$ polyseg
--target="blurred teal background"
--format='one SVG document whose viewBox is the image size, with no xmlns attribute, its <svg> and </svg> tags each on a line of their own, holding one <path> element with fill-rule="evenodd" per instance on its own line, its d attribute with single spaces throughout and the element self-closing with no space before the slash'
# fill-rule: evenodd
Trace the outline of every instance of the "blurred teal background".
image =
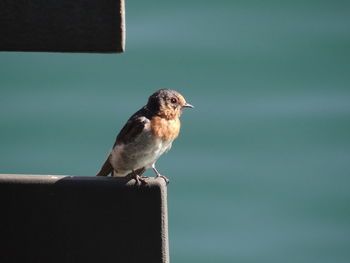
<svg viewBox="0 0 350 263">
<path fill-rule="evenodd" d="M 196 108 L 185 112 L 182 118 L 182 133 L 169 153 L 162 157 L 158 163 L 159 170 L 172 180 L 169 186 L 170 242 L 171 262 L 232 262 L 271 263 L 350 262 L 350 1 L 203 1 L 131 1 L 127 0 L 127 52 L 121 55 L 38 53 L 0 53 L 0 173 L 13 173 L 94 175 L 108 154 L 117 133 L 129 116 L 146 103 L 147 97 L 158 88 L 170 88 L 180 91 Z M 154 176 L 149 170 L 146 175 Z"/>
</svg>

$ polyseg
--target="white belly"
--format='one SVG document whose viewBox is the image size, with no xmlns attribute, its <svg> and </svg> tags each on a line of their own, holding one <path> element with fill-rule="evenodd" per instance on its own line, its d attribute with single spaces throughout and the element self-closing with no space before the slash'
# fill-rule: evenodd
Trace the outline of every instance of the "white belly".
<svg viewBox="0 0 350 263">
<path fill-rule="evenodd" d="M 125 176 L 135 170 L 142 168 L 150 168 L 164 152 L 171 148 L 172 141 L 163 141 L 159 139 L 155 139 L 151 133 L 152 132 L 144 132 L 135 142 L 127 144 L 122 144 L 116 145 L 112 151 L 110 160 L 113 167 L 115 171 L 114 176 Z"/>
</svg>

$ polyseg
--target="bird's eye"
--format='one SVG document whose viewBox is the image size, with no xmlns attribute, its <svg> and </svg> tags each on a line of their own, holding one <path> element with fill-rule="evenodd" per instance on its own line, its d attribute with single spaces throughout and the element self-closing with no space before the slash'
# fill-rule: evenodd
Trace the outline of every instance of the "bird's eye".
<svg viewBox="0 0 350 263">
<path fill-rule="evenodd" d="M 177 104 L 177 99 L 175 98 L 171 98 L 171 103 L 175 104 L 176 102 Z"/>
</svg>

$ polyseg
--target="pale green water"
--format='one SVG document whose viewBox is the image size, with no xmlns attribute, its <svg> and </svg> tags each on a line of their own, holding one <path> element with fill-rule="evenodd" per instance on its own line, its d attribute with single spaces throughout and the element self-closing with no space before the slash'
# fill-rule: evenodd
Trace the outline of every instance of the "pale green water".
<svg viewBox="0 0 350 263">
<path fill-rule="evenodd" d="M 171 88 L 182 92 L 196 108 L 184 113 L 182 133 L 170 152 L 158 162 L 159 170 L 171 179 L 169 187 L 170 239 L 172 262 L 198 262 L 311 263 L 350 263 L 350 3 L 346 1 L 139 1 L 127 1 L 127 52 L 122 55 L 24 53 L 0 53 L 0 173 L 22 173 L 95 175 L 113 143 L 117 132 L 129 116 L 145 103 L 148 95 L 160 88 Z"/>
</svg>

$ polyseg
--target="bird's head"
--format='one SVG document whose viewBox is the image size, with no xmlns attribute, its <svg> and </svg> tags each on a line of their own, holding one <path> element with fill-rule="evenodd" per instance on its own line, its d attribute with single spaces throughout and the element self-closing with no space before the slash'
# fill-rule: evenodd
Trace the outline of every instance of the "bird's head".
<svg viewBox="0 0 350 263">
<path fill-rule="evenodd" d="M 173 90 L 169 89 L 160 89 L 150 96 L 147 104 L 147 108 L 155 114 L 167 119 L 172 119 L 180 117 L 184 108 L 193 108 L 192 104 L 188 104 L 183 96 L 179 93 Z"/>
</svg>

